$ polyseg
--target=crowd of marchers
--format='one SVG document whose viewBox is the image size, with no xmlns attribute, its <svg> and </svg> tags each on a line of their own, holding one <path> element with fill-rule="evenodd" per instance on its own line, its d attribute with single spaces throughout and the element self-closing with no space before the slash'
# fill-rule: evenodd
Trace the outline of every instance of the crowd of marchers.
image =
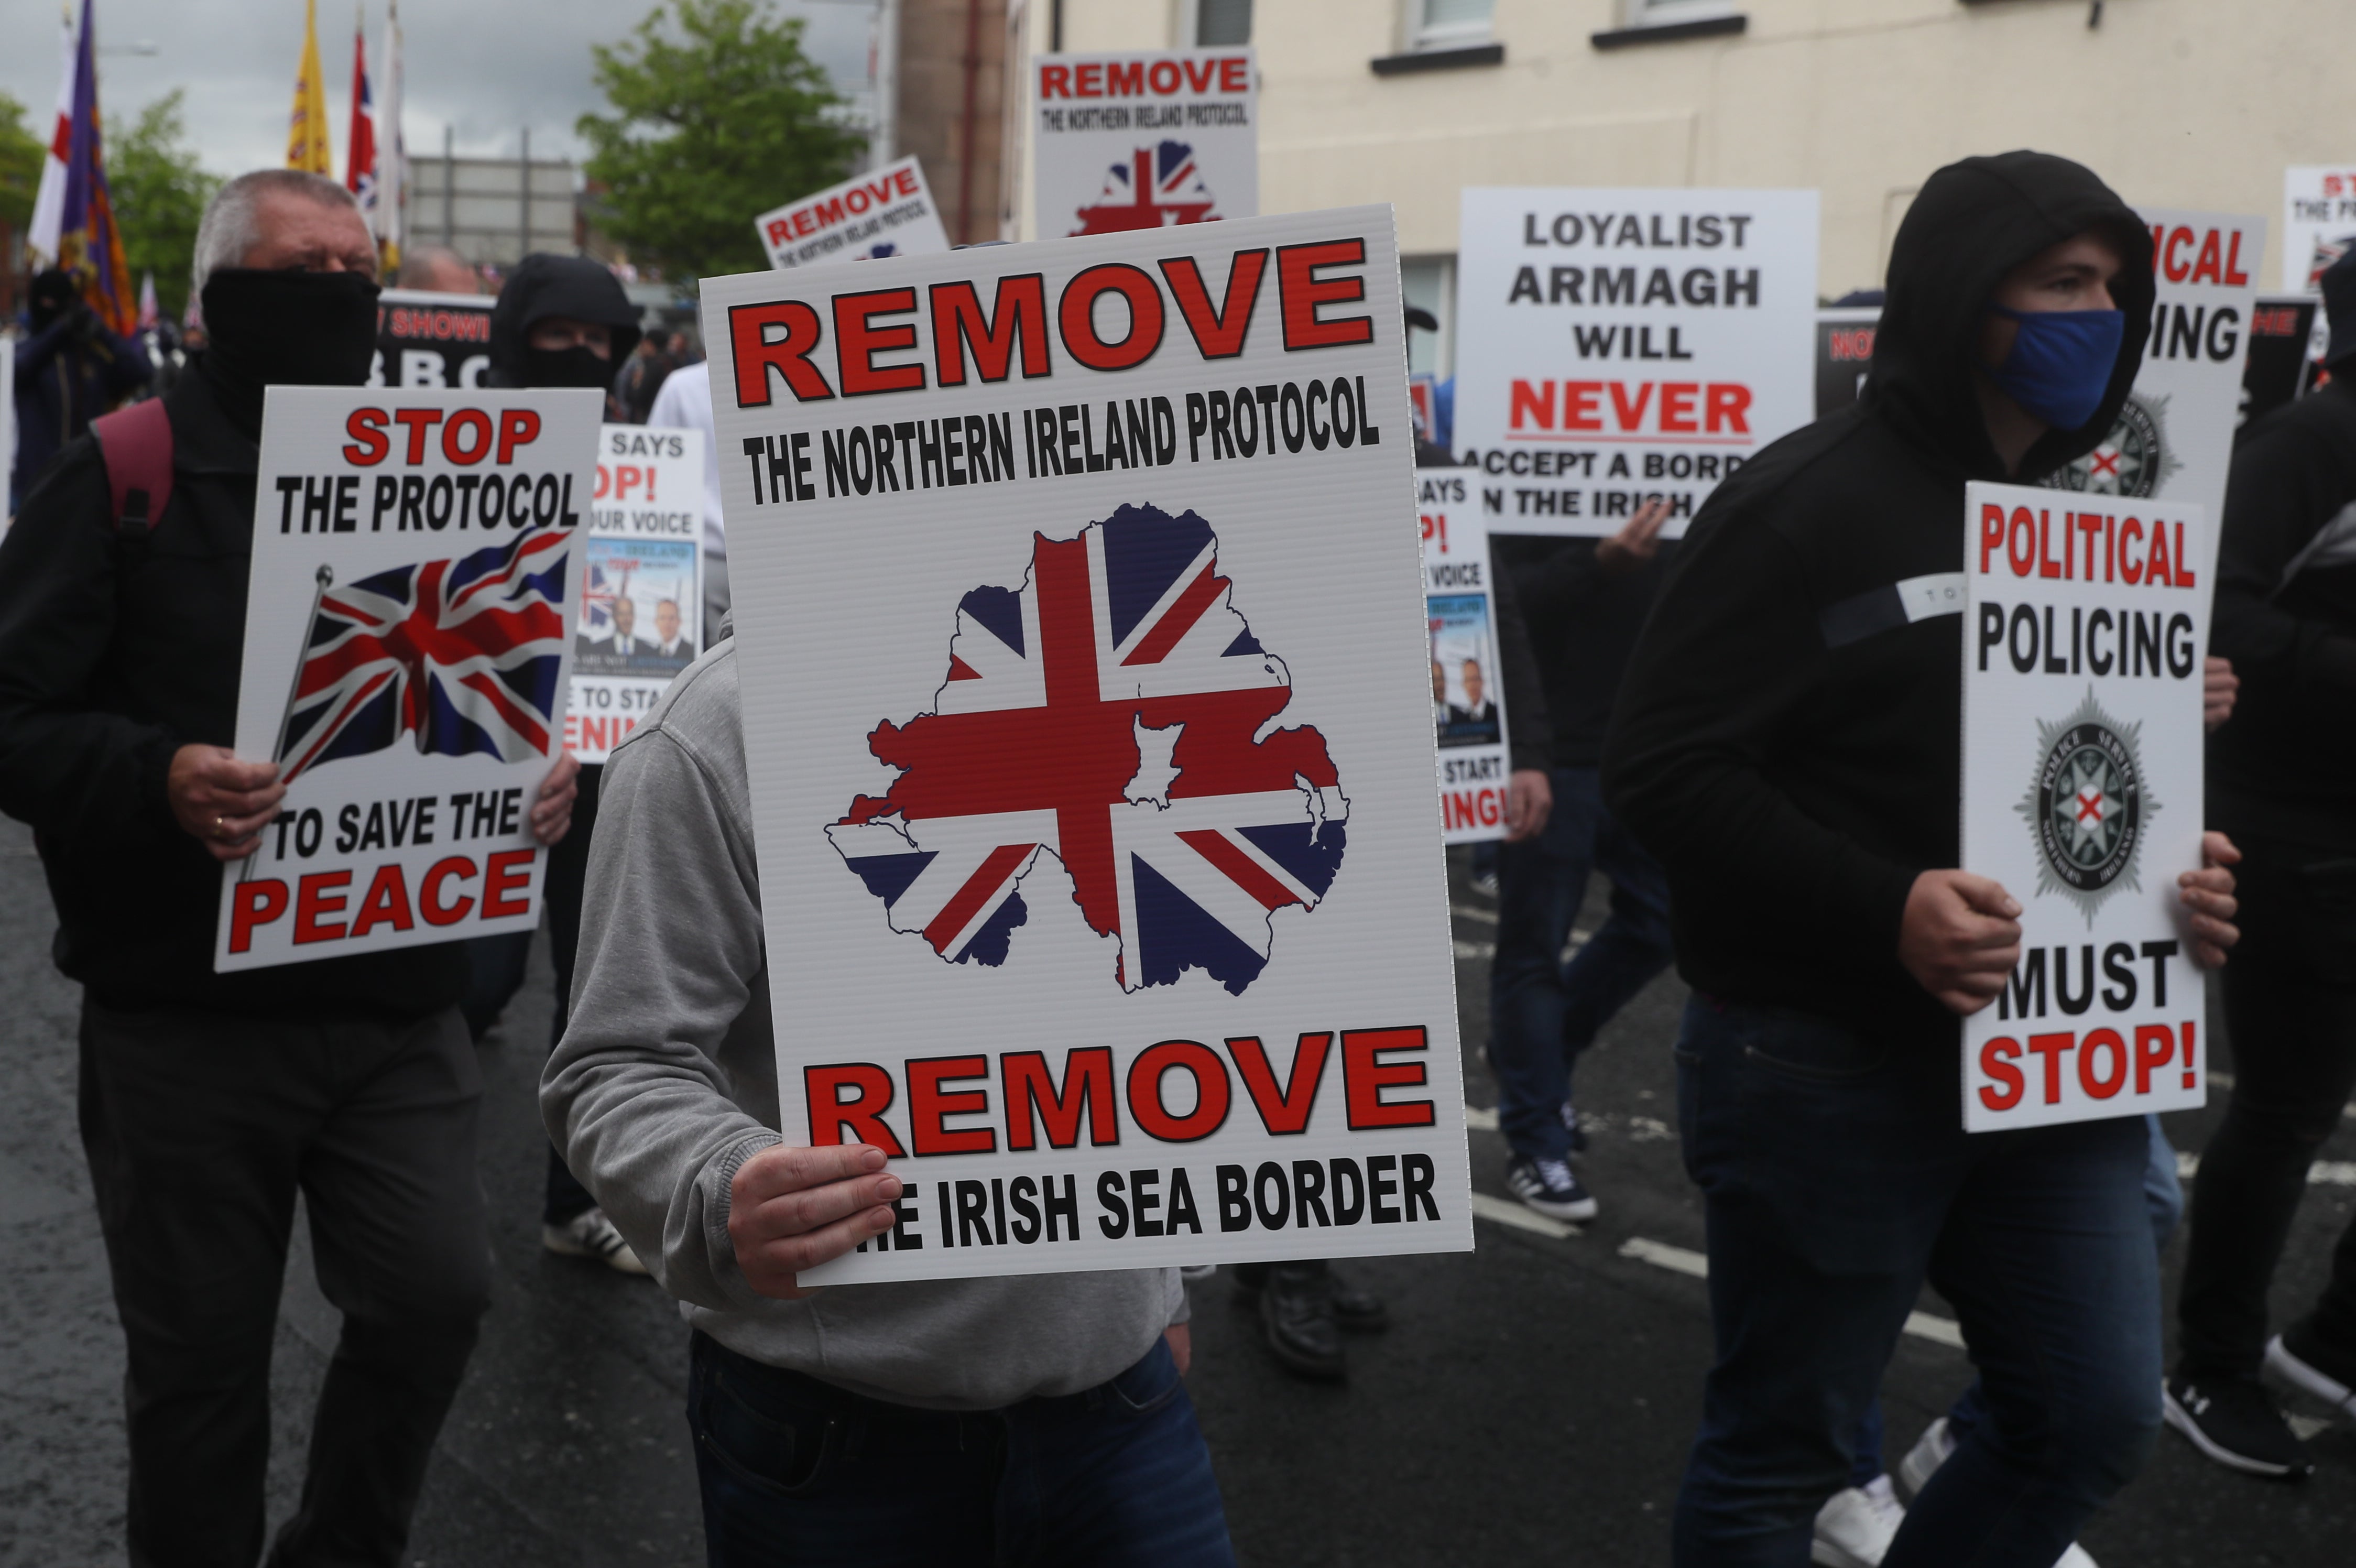
<svg viewBox="0 0 2356 1568">
<path fill-rule="evenodd" d="M 2325 1294 L 2276 1332 L 2266 1297 L 2310 1161 L 2356 1086 L 2356 730 L 2341 721 L 2356 687 L 2356 372 L 2251 424 L 2237 444 L 2223 521 L 2209 669 L 2207 864 L 2179 879 L 2189 945 L 2221 977 L 2236 1080 L 2193 1190 L 2176 1366 L 2165 1368 L 2158 1247 L 2189 1217 L 2158 1120 L 2132 1117 L 1966 1135 L 1956 1116 L 1956 1018 L 1993 1004 L 2019 961 L 2021 895 L 1958 867 L 1961 618 L 1933 616 L 1834 637 L 1835 606 L 1963 565 L 1965 485 L 2050 476 L 2107 434 L 2140 368 L 2154 295 L 2150 231 L 2093 172 L 2055 156 L 1965 158 L 1930 176 L 1895 238 L 1869 376 L 1856 404 L 1773 443 L 1719 486 L 1676 543 L 1655 503 L 1608 538 L 1500 543 L 1501 655 L 1515 742 L 1487 1041 L 1514 1195 L 1552 1219 L 1591 1219 L 1571 1069 L 1611 1017 L 1673 961 L 1693 992 L 1676 1045 L 1685 1161 L 1707 1210 L 1715 1351 L 1671 1535 L 1677 1564 L 2083 1564 L 2080 1529 L 2136 1476 L 2165 1423 L 2220 1465 L 2284 1479 L 2312 1469 L 2262 1372 L 2356 1414 L 2356 1228 L 2341 1240 Z M 528 936 L 214 972 L 220 866 L 250 854 L 284 794 L 275 767 L 232 752 L 264 389 L 365 383 L 377 345 L 378 249 L 349 194 L 321 177 L 270 170 L 228 182 L 203 215 L 192 281 L 202 328 L 139 341 L 100 326 L 65 272 L 37 277 L 16 352 L 17 458 L 0 566 L 0 810 L 33 827 L 59 918 L 55 961 L 82 989 L 80 1120 L 127 1351 L 128 1549 L 135 1564 L 399 1563 L 429 1459 L 490 1303 L 475 1044 L 520 983 Z M 804 1288 L 798 1276 L 888 1229 L 903 1186 L 873 1146 L 791 1147 L 778 1134 L 775 1048 L 715 465 L 709 465 L 703 650 L 602 768 L 559 760 L 532 800 L 559 991 L 541 1103 L 550 1141 L 543 1237 L 551 1251 L 653 1276 L 690 1325 L 689 1416 L 712 1563 L 1225 1563 L 1235 1561 L 1210 1456 L 1186 1391 L 1189 1297 L 1176 1269 Z M 504 277 L 491 319 L 489 385 L 605 389 L 613 419 L 712 428 L 710 378 L 682 337 L 650 334 L 610 272 L 583 258 L 532 255 Z M 318 1398 L 299 1510 L 265 1541 L 269 1359 L 298 1193 L 342 1332 Z M 1381 1327 L 1385 1305 L 1320 1262 L 1232 1270 L 1278 1362 L 1311 1378 L 1344 1374 L 1344 1333 Z M 1876 1391 L 1926 1283 L 1954 1309 L 1976 1376 L 1925 1431 L 1889 1433 Z M 2356 363 L 2356 254 L 2324 274 L 2332 368 Z M 420 253 L 400 281 L 448 291 L 478 285 L 455 255 Z M 159 515 L 125 504 L 124 475 L 168 476 Z M 1570 946 L 1593 874 L 1610 883 L 1609 918 Z"/>
</svg>

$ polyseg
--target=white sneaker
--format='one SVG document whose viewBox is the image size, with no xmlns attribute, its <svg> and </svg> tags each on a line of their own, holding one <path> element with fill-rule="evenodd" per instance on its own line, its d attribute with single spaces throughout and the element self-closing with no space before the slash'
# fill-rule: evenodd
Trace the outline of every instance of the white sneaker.
<svg viewBox="0 0 2356 1568">
<path fill-rule="evenodd" d="M 591 1208 L 562 1225 L 542 1225 L 543 1247 L 556 1255 L 598 1260 L 617 1272 L 642 1276 L 649 1273 L 600 1208 Z"/>
<path fill-rule="evenodd" d="M 1899 1473 L 1910 1497 L 1918 1497 L 1934 1473 L 1953 1453 L 1956 1445 L 1945 1416 L 1933 1421 L 1901 1461 Z M 2058 1559 L 2054 1568 L 2097 1568 L 2093 1558 L 2073 1541 Z M 1820 1541 L 1823 1533 L 1823 1520 L 1820 1514 L 1818 1527 Z"/>
<path fill-rule="evenodd" d="M 1950 1432 L 1947 1418 L 1941 1416 L 1931 1423 L 1901 1460 L 1899 1475 L 1910 1498 L 1919 1496 L 1932 1476 L 1954 1452 L 1956 1444 Z"/>
<path fill-rule="evenodd" d="M 1850 1487 L 1838 1492 L 1823 1506 L 1815 1520 L 1811 1561 L 1826 1568 L 1878 1568 L 1904 1519 L 1904 1509 L 1898 1500 L 1889 1477 L 1885 1474 L 1863 1487 Z"/>
</svg>

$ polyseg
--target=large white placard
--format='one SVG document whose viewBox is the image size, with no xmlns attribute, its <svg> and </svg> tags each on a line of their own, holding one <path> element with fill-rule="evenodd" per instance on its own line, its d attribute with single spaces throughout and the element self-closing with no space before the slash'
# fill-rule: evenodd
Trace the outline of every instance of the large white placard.
<svg viewBox="0 0 2356 1568">
<path fill-rule="evenodd" d="M 1462 192 L 1453 445 L 1503 496 L 1495 530 L 1517 534 L 1612 535 L 1652 496 L 1671 499 L 1665 537 L 1677 537 L 1717 483 L 1767 444 L 1814 418 L 1812 349 L 1815 316 L 1818 195 L 1811 190 L 1614 189 L 1468 188 Z"/>
<path fill-rule="evenodd" d="M 1037 56 L 1034 66 L 1034 212 L 1041 238 L 1126 231 L 1256 216 L 1258 209 L 1258 82 L 1253 50 L 1237 48 L 1098 55 L 1059 54 Z"/>
<path fill-rule="evenodd" d="M 2044 481 L 2051 488 L 2118 499 L 2197 501 L 2211 518 L 2222 515 L 2256 305 L 2255 279 L 2266 233 L 2262 218 L 2140 207 L 2138 214 L 2153 231 L 2156 301 L 2141 369 L 2112 430 L 2101 444 Z"/>
<path fill-rule="evenodd" d="M 1417 469 L 1417 486 L 1443 839 L 1450 844 L 1501 840 L 1505 834 L 1510 750 L 1487 530 L 1469 468 L 1440 467 Z"/>
<path fill-rule="evenodd" d="M 912 156 L 759 215 L 754 224 L 773 267 L 782 270 L 831 262 L 944 253 L 953 248 L 917 158 Z"/>
<path fill-rule="evenodd" d="M 2103 497 L 2062 498 L 2041 489 L 1975 483 L 1967 487 L 1961 861 L 1965 869 L 1997 880 L 2022 906 L 2022 958 L 1999 1001 L 1965 1020 L 1962 1069 L 1965 1127 L 1975 1132 L 2182 1109 L 2205 1103 L 2207 1053 L 2204 973 L 2190 961 L 2177 875 L 2200 866 L 2203 817 L 2202 679 L 2216 547 L 2201 505 Z"/>
<path fill-rule="evenodd" d="M 580 596 L 575 539 L 590 509 L 602 395 L 593 390 L 450 391 L 271 387 L 266 392 L 235 741 L 241 757 L 278 761 L 288 790 L 250 859 L 224 867 L 215 964 L 221 972 L 531 929 L 538 921 L 542 856 L 528 828 L 530 805 L 559 749 L 571 648 L 566 607 Z"/>
<path fill-rule="evenodd" d="M 791 1143 L 878 1142 L 909 1185 L 897 1229 L 805 1281 L 907 1279 L 1469 1248 L 1470 1200 L 1419 588 L 1401 306 L 1390 211 L 1365 208 L 874 263 L 855 271 L 707 279 L 701 295 L 712 370 L 770 979 L 778 1030 L 781 1130 Z"/>
<path fill-rule="evenodd" d="M 580 542 L 584 584 L 573 622 L 574 660 L 563 731 L 563 746 L 584 763 L 603 763 L 677 674 L 699 654 L 702 596 L 703 432 L 694 429 L 607 424 L 601 430 L 591 519 Z"/>
<path fill-rule="evenodd" d="M 2356 163 L 2329 166 L 2292 166 L 2285 169 L 2285 207 L 2279 275 L 2282 289 L 2295 293 L 2315 293 L 2320 273 L 2356 242 Z"/>
</svg>

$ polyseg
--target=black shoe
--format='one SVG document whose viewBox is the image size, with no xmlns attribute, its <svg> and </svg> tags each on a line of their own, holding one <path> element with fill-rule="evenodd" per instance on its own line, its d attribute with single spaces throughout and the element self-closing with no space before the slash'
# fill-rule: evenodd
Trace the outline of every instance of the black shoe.
<svg viewBox="0 0 2356 1568">
<path fill-rule="evenodd" d="M 2225 1466 L 2254 1475 L 2302 1481 L 2313 1472 L 2313 1461 L 2255 1379 L 2204 1380 L 2197 1384 L 2180 1377 L 2169 1379 L 2164 1386 L 2164 1417 L 2205 1455 Z"/>
<path fill-rule="evenodd" d="M 1327 1273 L 1318 1264 L 1278 1264 L 1272 1268 L 1258 1301 L 1263 1338 L 1279 1361 L 1293 1373 L 1313 1379 L 1339 1379 L 1345 1374 L 1345 1360 L 1333 1305 L 1333 1292 Z"/>
<path fill-rule="evenodd" d="M 2316 1335 L 2309 1321 L 2302 1321 L 2272 1339 L 2266 1348 L 2265 1366 L 2284 1381 L 2334 1406 L 2340 1415 L 2356 1420 L 2356 1355 L 2339 1348 Z"/>
<path fill-rule="evenodd" d="M 1365 1333 L 1382 1331 L 1388 1322 L 1386 1302 L 1380 1296 L 1363 1287 L 1351 1284 L 1328 1270 L 1330 1307 L 1337 1326 L 1345 1332 Z"/>
<path fill-rule="evenodd" d="M 1600 1209 L 1596 1198 L 1580 1184 L 1566 1161 L 1515 1156 L 1507 1163 L 1506 1183 L 1515 1197 L 1535 1212 L 1558 1220 L 1582 1222 L 1593 1219 Z"/>
</svg>

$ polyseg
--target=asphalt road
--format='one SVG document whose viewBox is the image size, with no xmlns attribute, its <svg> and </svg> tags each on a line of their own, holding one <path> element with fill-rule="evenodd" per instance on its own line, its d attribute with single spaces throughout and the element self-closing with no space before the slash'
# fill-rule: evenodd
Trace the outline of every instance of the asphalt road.
<svg viewBox="0 0 2356 1568">
<path fill-rule="evenodd" d="M 1631 1005 L 1580 1069 L 1579 1101 L 1600 1121 L 1585 1176 L 1605 1206 L 1598 1223 L 1554 1235 L 1483 1219 L 1472 1253 L 1344 1265 L 1389 1297 L 1396 1326 L 1355 1345 L 1346 1384 L 1291 1380 L 1267 1358 L 1222 1276 L 1197 1286 L 1194 1387 L 1244 1563 L 1304 1568 L 1535 1562 L 1658 1563 L 1708 1354 L 1703 1282 L 1676 1266 L 1702 1246 L 1699 1209 L 1678 1163 L 1668 1048 L 1683 992 L 1665 977 Z M 409 1559 L 420 1568 L 573 1568 L 701 1563 L 701 1530 L 682 1417 L 686 1331 L 653 1285 L 542 1252 L 536 1235 L 542 1144 L 531 1101 L 546 1035 L 551 981 L 544 955 L 484 1059 L 489 1087 L 481 1175 L 493 1201 L 496 1306 L 430 1472 Z M 0 1564 L 43 1568 L 123 1563 L 120 1341 L 74 1123 L 76 992 L 47 961 L 53 919 L 26 832 L 0 823 L 0 1067 L 15 1091 L 0 1100 Z M 2227 1475 L 2166 1434 L 2153 1465 L 2083 1538 L 2104 1565 L 2345 1565 L 2356 1537 L 2356 1434 L 2340 1425 L 2316 1437 L 2320 1473 L 2298 1488 Z M 273 1364 L 273 1523 L 292 1510 L 309 1412 L 337 1326 L 315 1285 L 299 1230 Z M 1884 1383 L 1894 1460 L 1969 1376 L 1962 1352 L 1939 1339 L 1907 1336 Z M 1479 1056 L 1493 919 L 1458 868 L 1457 972 L 1472 1104 L 1494 1103 Z M 2356 1186 L 2313 1185 L 2277 1285 L 2277 1305 L 2294 1311 L 2322 1285 L 2330 1245 L 2356 1205 Z M 1503 1144 L 1478 1127 L 1471 1134 L 1477 1188 L 1502 1200 Z M 2171 1118 L 2179 1147 L 2198 1149 L 2217 1112 Z M 2356 1163 L 2356 1119 L 2320 1157 Z M 2182 1240 L 2169 1257 L 2171 1300 Z"/>
</svg>

